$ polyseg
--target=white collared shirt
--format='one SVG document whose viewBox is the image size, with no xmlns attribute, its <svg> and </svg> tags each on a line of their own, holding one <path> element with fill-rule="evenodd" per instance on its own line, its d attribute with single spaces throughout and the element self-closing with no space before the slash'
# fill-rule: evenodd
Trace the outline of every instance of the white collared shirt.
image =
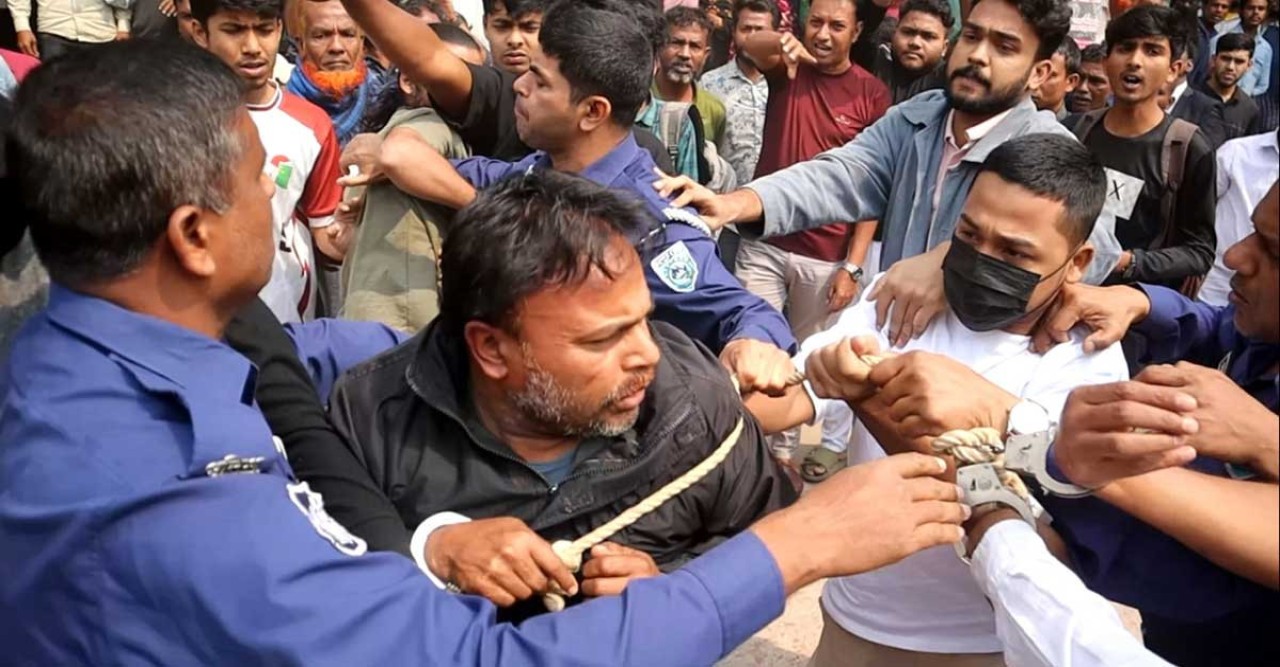
<svg viewBox="0 0 1280 667">
<path fill-rule="evenodd" d="M 949 111 L 945 121 L 944 132 L 944 143 L 932 200 L 934 216 L 936 218 L 946 175 L 960 163 L 974 146 L 1004 120 L 1013 109 L 1011 108 L 990 118 L 970 128 L 967 132 L 967 142 L 962 146 L 958 144 L 953 129 L 955 111 Z"/>
<path fill-rule="evenodd" d="M 113 41 L 118 33 L 130 31 L 131 10 L 113 8 L 101 0 L 37 0 L 38 24 L 34 31 L 53 35 L 77 42 L 102 43 Z M 30 20 L 32 12 L 32 0 L 9 0 L 9 10 L 12 16 L 16 31 L 33 31 Z"/>
<path fill-rule="evenodd" d="M 1223 144 L 1217 153 L 1217 186 L 1216 227 L 1217 241 L 1215 261 L 1198 296 L 1202 302 L 1225 307 L 1230 290 L 1229 282 L 1234 273 L 1226 267 L 1223 260 L 1226 250 L 1253 232 L 1252 215 L 1257 205 L 1280 174 L 1280 152 L 1275 131 L 1234 139 Z"/>
<path fill-rule="evenodd" d="M 1148 650 L 1125 628 L 1111 603 L 1089 590 L 1073 572 L 1052 556 L 1034 530 L 1025 522 L 1009 520 L 998 523 L 988 530 L 973 555 L 971 571 L 978 586 L 990 601 L 995 613 L 996 631 L 1004 647 L 1004 661 L 1012 667 L 1163 667 L 1170 665 Z"/>
<path fill-rule="evenodd" d="M 1171 95 L 1170 104 L 1165 113 L 1171 114 L 1188 87 L 1188 82 L 1185 80 L 1173 89 Z"/>
</svg>

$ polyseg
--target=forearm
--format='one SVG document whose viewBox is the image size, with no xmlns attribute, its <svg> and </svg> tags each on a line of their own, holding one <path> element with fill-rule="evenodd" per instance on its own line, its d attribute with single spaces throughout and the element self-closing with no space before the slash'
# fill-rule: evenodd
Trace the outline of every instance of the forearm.
<svg viewBox="0 0 1280 667">
<path fill-rule="evenodd" d="M 393 3 L 385 0 L 342 0 L 349 14 L 367 33 L 370 38 L 389 59 L 411 80 L 427 87 L 436 106 L 448 117 L 461 117 L 466 113 L 470 100 L 472 82 L 470 72 L 464 61 L 451 53 L 430 26 L 405 12 Z"/>
<path fill-rule="evenodd" d="M 756 66 L 759 71 L 767 73 L 780 68 L 782 64 L 783 53 L 781 39 L 781 33 L 772 31 L 762 31 L 754 34 L 748 38 L 744 50 L 745 54 Z"/>
<path fill-rule="evenodd" d="M 868 280 L 876 273 L 878 267 L 865 267 L 866 256 L 874 239 L 875 232 L 879 221 L 873 220 L 854 223 L 851 237 L 849 241 L 845 260 L 863 268 L 866 273 L 864 278 Z"/>
<path fill-rule="evenodd" d="M 1100 489 L 1097 496 L 1158 529 L 1223 568 L 1273 589 L 1280 589 L 1280 487 L 1273 483 L 1252 482 L 1212 476 L 1180 467 L 1120 480 Z"/>
<path fill-rule="evenodd" d="M 409 195 L 454 209 L 461 209 L 476 198 L 476 189 L 456 171 L 454 167 L 417 133 L 410 131 L 393 131 L 383 143 L 379 155 L 379 162 L 388 179 L 399 189 Z"/>
<path fill-rule="evenodd" d="M 805 390 L 800 386 L 789 387 L 783 396 L 771 397 L 761 393 L 752 393 L 743 400 L 747 410 L 756 418 L 765 434 L 779 433 L 794 427 L 811 422 L 815 415 L 815 408 Z"/>
</svg>

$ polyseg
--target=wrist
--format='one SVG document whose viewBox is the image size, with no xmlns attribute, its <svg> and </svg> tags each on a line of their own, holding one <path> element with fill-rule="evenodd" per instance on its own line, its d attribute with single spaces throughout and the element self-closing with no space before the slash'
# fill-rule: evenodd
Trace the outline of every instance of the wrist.
<svg viewBox="0 0 1280 667">
<path fill-rule="evenodd" d="M 788 595 L 809 584 L 822 578 L 824 574 L 821 569 L 821 559 L 813 556 L 811 549 L 806 548 L 808 541 L 805 536 L 796 534 L 789 528 L 788 519 L 794 510 L 785 509 L 767 516 L 749 528 L 761 541 L 774 559 L 782 578 L 784 592 Z M 797 521 L 802 525 L 812 525 L 802 521 Z"/>
<path fill-rule="evenodd" d="M 968 557 L 972 558 L 986 533 L 997 524 L 1006 521 L 1018 521 L 1022 519 L 1017 512 L 1005 506 L 996 504 L 988 504 L 974 508 L 974 513 L 970 520 L 964 525 Z"/>
</svg>

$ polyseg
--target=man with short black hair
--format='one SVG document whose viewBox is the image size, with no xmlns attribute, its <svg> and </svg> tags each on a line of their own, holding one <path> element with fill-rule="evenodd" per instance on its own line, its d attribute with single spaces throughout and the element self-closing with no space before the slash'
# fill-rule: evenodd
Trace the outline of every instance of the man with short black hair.
<svg viewBox="0 0 1280 667">
<path fill-rule="evenodd" d="M 1216 28 L 1225 18 L 1233 3 L 1232 0 L 1201 0 L 1200 12 L 1196 20 L 1197 36 L 1197 54 L 1191 74 L 1192 84 L 1197 87 L 1204 87 L 1210 72 L 1210 66 L 1213 56 L 1212 40 L 1217 35 Z"/>
<path fill-rule="evenodd" d="M 1105 108 L 1110 104 L 1111 90 L 1105 67 L 1107 52 L 1105 43 L 1094 43 L 1081 50 L 1081 82 L 1072 98 L 1072 113 L 1081 113 Z"/>
<path fill-rule="evenodd" d="M 887 51 L 882 48 L 878 49 L 873 72 L 889 88 L 893 103 L 897 104 L 926 90 L 941 88 L 946 84 L 946 55 L 948 47 L 948 36 L 955 21 L 948 3 L 944 0 L 908 0 L 899 7 L 899 19 Z"/>
<path fill-rule="evenodd" d="M 1273 85 L 1280 85 L 1280 82 L 1271 82 L 1271 74 L 1273 58 L 1280 54 L 1273 54 L 1271 46 L 1263 36 L 1267 31 L 1266 24 L 1270 8 L 1268 0 L 1241 0 L 1240 5 L 1239 18 L 1230 27 L 1226 24 L 1220 26 L 1220 34 L 1212 39 L 1210 46 L 1213 52 L 1217 53 L 1217 43 L 1226 34 L 1241 33 L 1253 38 L 1255 43 L 1251 67 L 1240 78 L 1237 84 L 1245 94 L 1254 97 L 1261 97 L 1269 91 Z"/>
<path fill-rule="evenodd" d="M 196 44 L 214 54 L 237 73 L 246 84 L 249 115 L 258 127 L 268 156 L 265 168 L 276 184 L 272 201 L 276 240 L 276 252 L 271 279 L 260 296 L 282 323 L 311 320 L 316 314 L 317 289 L 315 249 L 338 263 L 344 258 L 352 231 L 334 218 L 342 190 L 337 186 L 339 153 L 334 127 L 324 111 L 298 96 L 286 91 L 273 79 L 272 70 L 281 40 L 283 3 L 279 0 L 191 0 Z"/>
<path fill-rule="evenodd" d="M 1063 120 L 1069 113 L 1066 107 L 1066 99 L 1080 86 L 1080 50 L 1072 38 L 1062 40 L 1062 44 L 1050 59 L 1051 73 L 1045 82 L 1031 92 L 1031 96 L 1038 109 L 1052 111 L 1058 120 Z"/>
<path fill-rule="evenodd" d="M 718 147 L 723 139 L 726 112 L 724 103 L 714 94 L 697 85 L 697 79 L 702 73 L 708 54 L 712 25 L 704 11 L 690 7 L 675 7 L 664 13 L 664 40 L 657 54 L 657 70 L 654 76 L 652 92 L 657 99 L 667 102 L 690 103 L 696 107 L 703 125 L 705 139 Z"/>
<path fill-rule="evenodd" d="M 1204 92 L 1215 96 L 1221 102 L 1229 139 L 1240 137 L 1253 133 L 1259 114 L 1257 103 L 1239 88 L 1238 84 L 1242 76 L 1251 68 L 1255 42 L 1253 38 L 1243 33 L 1227 33 L 1217 40 L 1210 67 L 1210 72 L 1204 86 Z"/>
<path fill-rule="evenodd" d="M 1078 386 L 1127 380 L 1127 367 L 1119 348 L 1094 355 L 1084 349 L 1082 334 L 1044 356 L 1030 349 L 1031 335 L 1064 288 L 1081 281 L 1094 253 L 1088 241 L 1106 196 L 1106 178 L 1100 163 L 1073 138 L 1056 133 L 1022 135 L 997 146 L 983 162 L 965 202 L 942 268 L 948 312 L 928 325 L 919 338 L 889 353 L 891 344 L 876 324 L 876 303 L 865 300 L 842 313 L 835 325 L 806 339 L 793 361 L 808 377 L 805 387 L 790 388 L 782 398 L 751 396 L 746 403 L 767 433 L 813 421 L 832 403 L 851 406 L 860 418 L 849 444 L 851 464 L 879 459 L 905 439 L 910 425 L 888 416 L 901 408 L 864 380 L 831 382 L 854 363 L 852 340 L 861 336 L 870 354 L 927 352 L 947 356 L 1021 399 L 1058 414 L 1070 391 Z M 828 581 L 822 595 L 824 630 L 811 664 L 815 667 L 871 667 L 1004 665 L 1005 634 L 965 566 L 950 549 L 934 549 L 873 573 Z M 1067 628 L 1045 627 L 1045 635 L 1067 633 Z M 880 439 L 887 430 L 894 438 Z"/>
<path fill-rule="evenodd" d="M 539 37 L 546 0 L 483 0 L 483 14 L 484 34 L 490 46 L 493 65 L 515 76 L 520 76 L 528 70 L 532 55 L 539 47 Z"/>
<path fill-rule="evenodd" d="M 1117 218 L 1116 235 L 1124 251 L 1113 271 L 1111 282 L 1148 282 L 1193 292 L 1212 266 L 1214 252 L 1214 197 L 1205 195 L 1205 187 L 1215 181 L 1213 150 L 1197 126 L 1164 114 L 1157 100 L 1160 89 L 1177 82 L 1189 38 L 1184 20 L 1176 10 L 1160 6 L 1140 6 L 1113 20 L 1107 30 L 1108 57 L 1106 65 L 1115 102 L 1109 109 L 1087 113 L 1070 125 L 1077 136 L 1106 165 L 1110 184 L 1106 210 Z"/>
</svg>

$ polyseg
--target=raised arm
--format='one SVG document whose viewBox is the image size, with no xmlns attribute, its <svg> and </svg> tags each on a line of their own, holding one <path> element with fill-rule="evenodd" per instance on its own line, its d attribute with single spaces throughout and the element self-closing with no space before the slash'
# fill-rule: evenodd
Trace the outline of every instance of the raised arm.
<svg viewBox="0 0 1280 667">
<path fill-rule="evenodd" d="M 467 63 L 449 51 L 431 28 L 387 0 L 341 0 L 348 12 L 386 56 L 411 80 L 428 88 L 435 106 L 447 117 L 461 118 L 467 113 L 470 103 L 473 78 Z"/>
</svg>

